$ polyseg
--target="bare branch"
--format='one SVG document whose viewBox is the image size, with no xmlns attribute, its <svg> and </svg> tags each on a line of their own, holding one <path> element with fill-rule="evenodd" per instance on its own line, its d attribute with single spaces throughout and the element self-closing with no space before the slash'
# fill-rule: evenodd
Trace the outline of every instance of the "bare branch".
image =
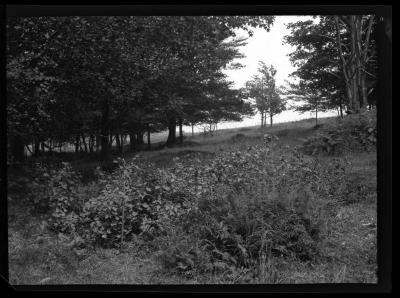
<svg viewBox="0 0 400 298">
<path fill-rule="evenodd" d="M 364 68 L 361 68 L 363 72 L 364 72 L 374 78 L 378 78 L 377 77 L 369 72 Z"/>
<path fill-rule="evenodd" d="M 341 76 L 334 72 L 330 71 L 328 72 L 327 73 L 332 75 L 340 79 L 343 78 Z"/>
<path fill-rule="evenodd" d="M 363 51 L 363 56 L 364 60 L 366 60 L 368 51 L 369 44 L 371 31 L 372 29 L 373 20 L 373 16 L 370 16 L 369 22 L 368 25 L 368 29 L 367 29 L 365 45 Z"/>
<path fill-rule="evenodd" d="M 337 35 L 336 37 L 338 45 L 339 55 L 342 61 L 343 67 L 343 71 L 345 78 L 346 81 L 349 81 L 349 79 L 347 75 L 347 71 L 346 68 L 347 64 L 342 50 L 342 43 L 340 34 L 339 17 L 335 16 L 336 30 Z"/>
<path fill-rule="evenodd" d="M 326 35 L 320 34 L 309 34 L 305 36 L 316 36 L 325 38 L 330 39 L 335 41 L 336 39 L 334 37 Z"/>
</svg>

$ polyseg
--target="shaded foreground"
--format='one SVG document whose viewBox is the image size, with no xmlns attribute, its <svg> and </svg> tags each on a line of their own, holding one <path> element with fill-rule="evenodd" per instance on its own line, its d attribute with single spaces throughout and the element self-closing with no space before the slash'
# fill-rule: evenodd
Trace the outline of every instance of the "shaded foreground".
<svg viewBox="0 0 400 298">
<path fill-rule="evenodd" d="M 99 173 L 93 181 L 83 184 L 68 167 L 58 171 L 59 180 L 51 180 L 51 194 L 38 186 L 29 189 L 38 191 L 32 196 L 24 192 L 21 185 L 9 185 L 9 253 L 10 283 L 15 284 L 187 284 L 212 283 L 334 283 L 349 282 L 376 283 L 376 150 L 326 150 L 325 154 L 313 149 L 314 155 L 305 155 L 299 146 L 307 138 L 321 134 L 324 126 L 335 125 L 335 119 L 324 119 L 322 128 L 314 128 L 311 120 L 279 125 L 271 129 L 245 128 L 221 131 L 211 137 L 196 136 L 186 139 L 184 146 L 157 151 L 144 152 L 127 162 L 120 161 L 120 168 L 111 174 Z M 262 138 L 265 133 L 276 135 L 279 140 L 267 142 Z M 311 143 L 317 148 L 325 148 L 319 143 Z M 305 148 L 310 148 L 310 140 Z"/>
</svg>

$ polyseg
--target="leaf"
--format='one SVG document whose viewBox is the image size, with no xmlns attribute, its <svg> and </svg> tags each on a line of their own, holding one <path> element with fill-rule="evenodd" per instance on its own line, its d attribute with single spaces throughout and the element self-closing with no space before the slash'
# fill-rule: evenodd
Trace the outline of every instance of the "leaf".
<svg viewBox="0 0 400 298">
<path fill-rule="evenodd" d="M 180 269 L 185 270 L 189 267 L 181 262 L 178 262 L 178 268 Z"/>
<path fill-rule="evenodd" d="M 214 262 L 213 265 L 213 267 L 224 270 L 224 269 L 229 268 L 229 265 L 224 262 L 216 261 L 218 262 Z"/>
<path fill-rule="evenodd" d="M 48 276 L 47 278 L 45 278 L 39 281 L 40 284 L 42 284 L 47 282 L 51 280 L 50 276 L 49 278 Z"/>
</svg>

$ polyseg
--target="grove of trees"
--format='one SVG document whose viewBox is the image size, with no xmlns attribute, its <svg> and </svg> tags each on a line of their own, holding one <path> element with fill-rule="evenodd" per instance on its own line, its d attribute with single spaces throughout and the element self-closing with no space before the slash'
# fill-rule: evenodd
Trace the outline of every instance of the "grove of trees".
<svg viewBox="0 0 400 298">
<path fill-rule="evenodd" d="M 169 16 L 13 17 L 7 19 L 7 129 L 10 158 L 17 161 L 24 161 L 26 149 L 34 155 L 39 155 L 46 151 L 62 150 L 64 145 L 74 145 L 75 151 L 98 152 L 101 160 L 108 160 L 113 143 L 121 154 L 129 141 L 132 151 L 144 148 L 146 137 L 147 149 L 151 147 L 150 133 L 168 130 L 167 147 L 183 141 L 182 125 L 202 125 L 211 131 L 221 121 L 240 120 L 245 116 L 253 115 L 256 110 L 261 114 L 261 127 L 266 126 L 267 116 L 272 127 L 274 116 L 286 109 L 286 100 L 291 99 L 302 103 L 294 108 L 299 112 L 313 111 L 317 122 L 319 112 L 336 108 L 342 117 L 344 113 L 357 113 L 376 104 L 376 79 L 377 67 L 375 34 L 377 21 L 374 15 L 316 16 L 312 19 L 288 24 L 291 33 L 283 38 L 295 50 L 288 56 L 297 70 L 291 75 L 299 79 L 285 90 L 274 82 L 277 69 L 260 61 L 258 72 L 242 89 L 234 89 L 223 72 L 225 68 L 240 68 L 241 64 L 233 63 L 234 59 L 243 57 L 239 50 L 246 40 L 235 35 L 236 29 L 244 29 L 252 36 L 251 28 L 258 26 L 268 31 L 274 20 L 274 16 Z M 248 102 L 249 97 L 254 100 L 255 104 Z"/>
<path fill-rule="evenodd" d="M 291 63 L 298 69 L 291 75 L 299 79 L 298 83 L 291 86 L 291 99 L 298 98 L 305 104 L 297 108 L 301 111 L 315 111 L 317 116 L 318 110 L 337 109 L 343 118 L 343 109 L 350 113 L 357 113 L 363 109 L 370 108 L 376 104 L 376 83 L 377 61 L 375 34 L 377 21 L 374 15 L 353 15 L 351 16 L 316 16 L 312 19 L 288 24 L 287 26 L 292 32 L 285 37 L 285 42 L 296 49 L 290 54 Z"/>
<path fill-rule="evenodd" d="M 280 96 L 280 92 L 276 84 L 275 76 L 277 71 L 273 65 L 267 66 L 264 62 L 260 61 L 259 63 L 258 74 L 254 76 L 252 80 L 248 81 L 246 84 L 246 89 L 249 97 L 255 99 L 255 105 L 257 109 L 261 116 L 261 128 L 266 126 L 267 113 L 269 115 L 270 121 L 270 126 L 274 125 L 273 124 L 273 116 L 282 112 L 285 108 L 286 101 Z"/>
<path fill-rule="evenodd" d="M 128 138 L 133 151 L 143 146 L 145 134 L 150 147 L 150 133 L 167 129 L 169 133 L 166 145 L 170 146 L 182 139 L 182 125 L 213 124 L 226 120 L 240 120 L 242 116 L 252 114 L 252 107 L 244 101 L 243 91 L 233 89 L 221 70 L 227 67 L 239 67 L 231 61 L 240 56 L 239 48 L 245 41 L 235 36 L 235 29 L 244 29 L 251 35 L 251 27 L 260 27 L 268 30 L 273 22 L 274 16 L 170 16 L 94 17 L 15 17 L 7 19 L 7 128 L 9 151 L 13 159 L 23 161 L 25 147 L 35 155 L 62 148 L 63 144 L 75 144 L 75 151 L 84 150 L 88 152 L 99 151 L 101 159 L 106 160 L 109 156 L 111 146 L 115 141 L 119 151 L 123 151 Z M 180 127 L 180 137 L 176 136 L 176 127 Z"/>
</svg>

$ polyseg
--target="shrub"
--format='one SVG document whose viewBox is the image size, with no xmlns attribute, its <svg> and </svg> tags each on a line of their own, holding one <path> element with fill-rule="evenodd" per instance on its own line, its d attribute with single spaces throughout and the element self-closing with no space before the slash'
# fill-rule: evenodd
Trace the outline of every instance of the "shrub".
<svg viewBox="0 0 400 298">
<path fill-rule="evenodd" d="M 68 163 L 64 163 L 62 168 L 58 171 L 54 170 L 50 172 L 50 177 L 48 187 L 49 206 L 51 211 L 51 217 L 50 222 L 52 229 L 53 229 L 59 232 L 71 232 L 75 230 L 75 224 L 77 223 L 83 203 L 78 195 L 78 186 L 80 183 L 80 177 L 71 167 Z"/>
<path fill-rule="evenodd" d="M 94 183 L 86 185 L 81 184 L 81 176 L 73 169 L 69 163 L 63 162 L 60 168 L 56 167 L 46 166 L 38 163 L 31 167 L 25 169 L 25 175 L 10 185 L 13 191 L 19 190 L 19 194 L 23 196 L 22 201 L 28 206 L 30 206 L 32 211 L 49 215 L 49 228 L 55 232 L 68 233 L 74 232 L 79 221 L 83 206 L 88 197 L 96 194 L 99 184 Z M 13 184 L 20 181 L 21 185 L 16 190 Z"/>
<path fill-rule="evenodd" d="M 189 277 L 194 275 L 197 273 L 211 273 L 213 270 L 213 266 L 211 257 L 205 249 L 199 239 L 190 234 L 184 232 L 177 226 L 171 226 L 165 229 L 174 229 L 169 231 L 163 236 L 159 237 L 157 242 L 159 247 L 158 258 L 164 268 L 175 273 L 182 274 Z"/>
<path fill-rule="evenodd" d="M 235 142 L 242 139 L 246 137 L 244 134 L 240 133 L 237 133 L 231 137 L 230 140 Z"/>
<path fill-rule="evenodd" d="M 361 113 L 349 115 L 333 124 L 325 126 L 320 132 L 306 140 L 303 145 L 302 148 L 306 154 L 316 155 L 317 154 L 324 154 L 333 155 L 342 154 L 348 151 L 364 151 L 376 147 L 377 132 L 376 121 L 376 111 L 365 111 Z"/>
<path fill-rule="evenodd" d="M 323 216 L 314 217 L 310 214 L 315 205 L 304 208 L 305 197 L 300 198 L 292 196 L 285 204 L 280 196 L 254 200 L 250 199 L 253 194 L 242 194 L 230 199 L 221 198 L 208 203 L 209 205 L 203 203 L 199 209 L 186 214 L 178 221 L 180 225 L 170 229 L 171 235 L 176 235 L 176 229 L 185 236 L 176 237 L 171 236 L 169 241 L 162 240 L 164 245 L 160 257 L 165 267 L 189 276 L 194 271 L 204 273 L 232 271 L 242 268 L 257 268 L 268 249 L 273 255 L 299 259 L 303 261 L 315 259 L 319 254 L 319 246 L 324 234 L 322 222 Z M 296 200 L 303 202 L 296 205 Z"/>
<path fill-rule="evenodd" d="M 187 194 L 180 186 L 188 181 L 176 182 L 172 173 L 166 173 L 161 170 L 157 170 L 149 164 L 141 163 L 132 160 L 128 163 L 120 159 L 120 166 L 112 175 L 108 176 L 101 192 L 97 197 L 93 197 L 85 203 L 80 220 L 80 230 L 88 241 L 105 246 L 116 246 L 123 240 L 129 240 L 135 234 L 144 233 L 151 237 L 162 231 L 163 219 L 178 214 L 187 198 Z"/>
<path fill-rule="evenodd" d="M 140 168 L 136 166 L 126 166 L 126 164 L 122 164 L 115 171 L 113 175 L 103 177 L 104 181 L 103 188 L 98 196 L 92 197 L 83 205 L 83 209 L 80 215 L 79 226 L 79 231 L 88 242 L 107 246 L 115 244 L 124 239 L 129 239 L 131 233 L 138 232 L 140 227 L 140 219 L 151 209 L 148 203 L 149 195 L 145 192 L 146 183 L 142 180 Z"/>
<path fill-rule="evenodd" d="M 182 231 L 199 242 L 203 252 L 208 256 L 209 264 L 195 269 L 199 271 L 212 270 L 231 270 L 242 267 L 251 268 L 257 267 L 268 248 L 272 255 L 289 257 L 305 261 L 314 259 L 320 255 L 320 245 L 325 236 L 325 212 L 334 211 L 338 196 L 345 192 L 335 184 L 330 188 L 320 186 L 323 179 L 339 180 L 343 173 L 341 164 L 335 160 L 328 164 L 322 164 L 317 160 L 308 159 L 296 150 L 285 154 L 283 151 L 273 152 L 269 146 L 275 146 L 269 143 L 267 147 L 257 146 L 245 152 L 230 152 L 218 156 L 207 164 L 195 165 L 195 175 L 192 168 L 181 169 L 178 162 L 171 171 L 183 171 L 182 175 L 189 181 L 195 176 L 198 182 L 193 185 L 201 186 L 202 181 L 206 182 L 198 193 L 192 189 L 191 193 L 197 202 L 188 211 L 175 219 L 175 225 L 181 227 Z M 169 242 L 173 246 L 162 255 L 166 257 L 180 250 L 176 244 Z M 168 257 L 168 267 L 177 266 L 183 260 Z M 194 270 L 192 265 L 187 267 L 189 271 Z M 192 262 L 196 264 L 194 256 Z M 277 158 L 275 154 L 282 158 Z"/>
<path fill-rule="evenodd" d="M 79 177 L 67 163 L 59 170 L 46 170 L 42 174 L 43 183 L 37 183 L 37 187 L 42 187 L 40 201 L 49 207 L 51 228 L 58 232 L 75 234 L 83 238 L 87 244 L 93 244 L 109 247 L 118 246 L 124 241 L 130 241 L 137 233 L 150 240 L 164 239 L 161 259 L 165 257 L 165 267 L 175 266 L 178 272 L 232 270 L 243 267 L 254 268 L 266 254 L 266 249 L 273 255 L 306 260 L 311 260 L 319 255 L 319 246 L 324 237 L 326 212 L 334 212 L 337 203 L 347 198 L 353 186 L 346 183 L 345 162 L 335 158 L 328 163 L 322 163 L 318 158 L 310 159 L 297 149 L 280 149 L 272 139 L 264 144 L 250 147 L 246 150 L 218 153 L 213 158 L 206 161 L 193 157 L 190 166 L 177 157 L 170 168 L 158 169 L 148 163 L 135 158 L 126 163 L 123 159 L 118 160 L 118 167 L 111 174 L 96 170 L 98 183 L 85 185 L 79 182 Z M 185 244 L 179 245 L 171 240 L 180 238 Z M 180 234 L 175 234 L 179 227 Z M 194 249 L 190 244 L 196 244 Z"/>
</svg>

